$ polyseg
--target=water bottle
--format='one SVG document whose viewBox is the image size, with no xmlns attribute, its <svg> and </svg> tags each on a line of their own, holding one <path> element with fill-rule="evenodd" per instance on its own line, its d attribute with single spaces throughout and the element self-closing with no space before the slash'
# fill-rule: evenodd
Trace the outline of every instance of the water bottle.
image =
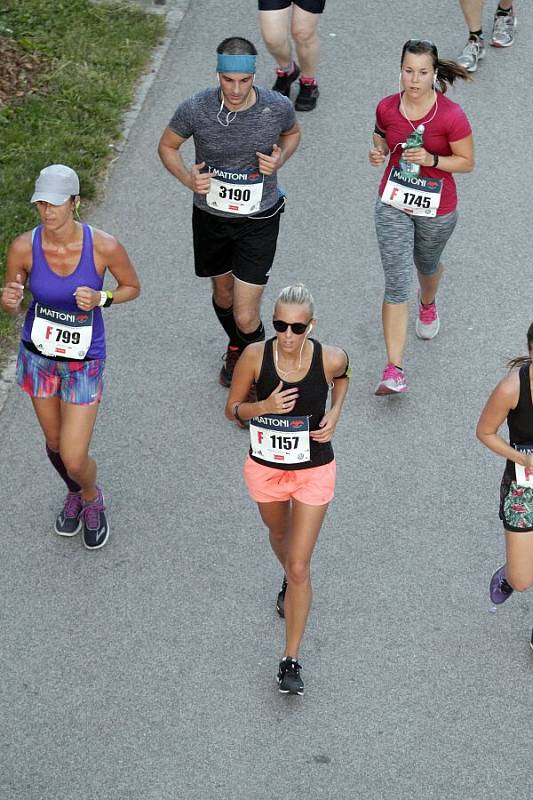
<svg viewBox="0 0 533 800">
<path fill-rule="evenodd" d="M 411 149 L 423 147 L 423 135 L 425 127 L 422 123 L 408 136 L 404 149 Z M 418 176 L 420 172 L 420 165 L 400 159 L 399 165 L 402 172 L 411 177 L 414 176 Z"/>
</svg>

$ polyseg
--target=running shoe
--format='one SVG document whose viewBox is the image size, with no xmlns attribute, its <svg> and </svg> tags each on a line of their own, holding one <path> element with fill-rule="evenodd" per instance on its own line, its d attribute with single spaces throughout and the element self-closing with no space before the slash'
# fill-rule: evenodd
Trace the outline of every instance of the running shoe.
<svg viewBox="0 0 533 800">
<path fill-rule="evenodd" d="M 288 97 L 290 96 L 290 91 L 292 83 L 300 76 L 300 70 L 297 64 L 293 61 L 293 69 L 289 72 L 276 68 L 277 78 L 275 83 L 272 88 L 272 89 Z"/>
<path fill-rule="evenodd" d="M 105 511 L 104 498 L 101 490 L 97 487 L 98 494 L 95 500 L 88 502 L 83 501 L 83 506 L 80 514 L 80 518 L 83 522 L 83 543 L 87 549 L 94 550 L 102 548 L 108 540 L 110 531 L 109 526 L 104 511 Z"/>
<path fill-rule="evenodd" d="M 429 340 L 435 337 L 439 333 L 440 323 L 436 303 L 435 301 L 427 305 L 422 304 L 420 300 L 420 291 L 417 296 L 418 310 L 418 314 L 415 328 L 417 337 L 421 339 Z"/>
<path fill-rule="evenodd" d="M 280 692 L 300 695 L 304 695 L 304 684 L 300 674 L 301 666 L 296 659 L 286 656 L 280 661 L 278 673 L 278 687 Z"/>
<path fill-rule="evenodd" d="M 313 110 L 316 106 L 319 95 L 319 90 L 317 84 L 303 84 L 300 79 L 300 89 L 295 101 L 295 109 L 298 111 L 304 111 L 304 112 Z"/>
<path fill-rule="evenodd" d="M 224 362 L 219 374 L 219 383 L 226 388 L 230 387 L 235 366 L 237 361 L 240 356 L 241 352 L 238 347 L 228 346 L 226 353 L 222 358 L 223 362 Z"/>
<path fill-rule="evenodd" d="M 283 619 L 285 615 L 284 610 L 285 597 L 287 586 L 287 581 L 286 576 L 284 576 L 281 589 L 277 596 L 276 609 L 278 615 Z"/>
<path fill-rule="evenodd" d="M 401 393 L 406 393 L 408 388 L 404 372 L 396 367 L 394 364 L 389 363 L 384 370 L 381 380 L 375 391 L 375 395 L 385 395 Z"/>
<path fill-rule="evenodd" d="M 83 525 L 80 515 L 82 508 L 82 499 L 79 493 L 69 491 L 65 499 L 63 509 L 57 517 L 55 523 L 54 529 L 57 534 L 62 536 L 71 537 L 79 533 Z"/>
<path fill-rule="evenodd" d="M 469 72 L 474 72 L 478 69 L 478 64 L 485 56 L 485 45 L 483 39 L 475 38 L 468 40 L 463 50 L 457 59 L 457 63 L 465 68 Z"/>
<path fill-rule="evenodd" d="M 498 569 L 491 578 L 489 590 L 491 600 L 493 604 L 498 605 L 503 603 L 511 596 L 514 591 L 505 578 L 505 565 L 504 565 Z"/>
<path fill-rule="evenodd" d="M 511 13 L 507 15 L 498 15 L 494 17 L 494 23 L 490 42 L 491 46 L 498 47 L 510 47 L 514 42 L 515 34 L 517 23 L 517 19 L 512 10 Z"/>
</svg>

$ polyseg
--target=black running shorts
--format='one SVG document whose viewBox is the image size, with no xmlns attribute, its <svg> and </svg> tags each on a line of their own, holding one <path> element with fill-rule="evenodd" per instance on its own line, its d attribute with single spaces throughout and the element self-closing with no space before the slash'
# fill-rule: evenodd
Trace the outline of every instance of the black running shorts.
<svg viewBox="0 0 533 800">
<path fill-rule="evenodd" d="M 288 8 L 293 4 L 299 6 L 301 9 L 311 13 L 319 14 L 323 12 L 325 6 L 326 0 L 258 0 L 259 11 L 281 10 Z"/>
<path fill-rule="evenodd" d="M 193 206 L 193 214 L 192 218 L 195 272 L 198 277 L 215 277 L 231 272 L 237 278 L 247 283 L 261 286 L 266 285 L 275 255 L 280 222 L 280 214 L 283 210 L 284 198 L 271 208 L 261 212 L 257 217 L 228 218 L 212 214 Z M 269 217 L 264 220 L 259 217 Z"/>
</svg>

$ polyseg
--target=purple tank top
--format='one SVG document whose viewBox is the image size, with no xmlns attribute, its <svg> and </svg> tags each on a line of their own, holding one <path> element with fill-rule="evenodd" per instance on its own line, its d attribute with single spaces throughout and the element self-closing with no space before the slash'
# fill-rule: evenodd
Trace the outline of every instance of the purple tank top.
<svg viewBox="0 0 533 800">
<path fill-rule="evenodd" d="M 84 223 L 82 253 L 75 271 L 66 277 L 58 276 L 48 265 L 42 247 L 42 225 L 34 229 L 32 240 L 32 265 L 28 286 L 34 298 L 27 312 L 22 333 L 22 340 L 31 344 L 31 333 L 35 315 L 35 306 L 36 302 L 49 307 L 69 312 L 79 311 L 73 293 L 79 286 L 87 286 L 97 291 L 102 291 L 103 277 L 98 274 L 94 261 L 92 229 Z M 101 308 L 96 306 L 93 313 L 93 332 L 90 346 L 85 359 L 106 359 L 105 334 Z"/>
</svg>

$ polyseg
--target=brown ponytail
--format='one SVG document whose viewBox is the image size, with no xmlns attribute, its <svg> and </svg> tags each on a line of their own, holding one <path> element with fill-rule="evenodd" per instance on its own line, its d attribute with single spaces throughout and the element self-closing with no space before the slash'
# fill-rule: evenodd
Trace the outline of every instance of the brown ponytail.
<svg viewBox="0 0 533 800">
<path fill-rule="evenodd" d="M 523 365 L 531 365 L 533 361 L 531 354 L 533 349 L 533 322 L 529 328 L 527 332 L 527 342 L 529 354 L 528 356 L 519 356 L 511 359 L 507 361 L 506 366 L 510 370 L 520 367 Z"/>
<path fill-rule="evenodd" d="M 448 86 L 453 84 L 457 78 L 469 81 L 473 79 L 466 69 L 455 62 L 450 60 L 443 60 L 437 59 L 436 63 L 433 64 L 437 72 L 437 84 L 442 94 L 446 93 Z"/>
</svg>

